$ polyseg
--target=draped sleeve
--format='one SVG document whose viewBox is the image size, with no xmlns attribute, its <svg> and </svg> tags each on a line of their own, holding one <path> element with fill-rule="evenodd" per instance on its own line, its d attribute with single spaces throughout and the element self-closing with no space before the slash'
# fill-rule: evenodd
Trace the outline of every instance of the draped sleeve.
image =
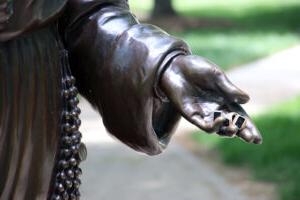
<svg viewBox="0 0 300 200">
<path fill-rule="evenodd" d="M 171 36 L 156 26 L 139 23 L 135 16 L 130 12 L 127 1 L 118 0 L 92 5 L 93 1 L 71 0 L 65 16 L 62 23 L 64 28 L 62 32 L 66 46 L 70 53 L 70 63 L 72 71 L 77 80 L 77 86 L 80 92 L 99 112 L 102 116 L 104 125 L 111 134 L 130 147 L 138 151 L 151 155 L 159 154 L 165 149 L 172 136 L 180 115 L 164 96 L 157 86 L 162 74 L 176 56 L 190 54 L 189 47 L 181 40 Z M 89 2 L 90 5 L 84 6 L 84 2 Z"/>
</svg>

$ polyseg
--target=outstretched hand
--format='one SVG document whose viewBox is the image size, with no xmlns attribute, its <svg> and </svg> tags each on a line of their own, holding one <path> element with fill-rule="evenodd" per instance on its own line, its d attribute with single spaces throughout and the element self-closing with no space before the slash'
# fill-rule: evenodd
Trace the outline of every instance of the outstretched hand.
<svg viewBox="0 0 300 200">
<path fill-rule="evenodd" d="M 260 144 L 262 141 L 262 137 L 254 124 L 240 105 L 249 102 L 249 96 L 244 92 L 231 83 L 224 73 L 219 68 L 219 67 L 203 58 L 196 56 L 177 56 L 163 74 L 160 84 L 161 88 L 171 102 L 172 102 L 182 115 L 186 119 L 204 131 L 210 133 L 216 132 L 218 135 L 232 137 L 236 136 L 247 142 L 251 143 Z"/>
</svg>

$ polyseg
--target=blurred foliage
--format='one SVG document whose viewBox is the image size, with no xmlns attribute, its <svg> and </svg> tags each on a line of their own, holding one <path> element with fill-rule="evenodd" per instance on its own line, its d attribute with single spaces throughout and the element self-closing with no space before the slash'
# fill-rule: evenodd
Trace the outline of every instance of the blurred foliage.
<svg viewBox="0 0 300 200">
<path fill-rule="evenodd" d="M 185 18 L 192 18 L 201 20 L 205 20 L 205 24 L 196 28 L 184 28 L 184 31 L 176 32 L 171 33 L 186 40 L 191 47 L 194 53 L 207 58 L 215 62 L 225 69 L 246 63 L 269 55 L 282 49 L 290 47 L 300 42 L 300 0 L 229 0 L 225 1 L 221 0 L 174 0 L 174 5 L 177 11 Z M 131 0 L 130 2 L 133 12 L 149 12 L 153 6 L 152 0 L 143 0 L 142 4 L 137 0 Z M 213 24 L 219 21 L 219 25 Z M 212 25 L 208 24 L 211 20 Z"/>
<path fill-rule="evenodd" d="M 203 56 L 211 60 L 226 70 L 239 65 L 247 63 L 269 55 L 278 51 L 292 46 L 300 42 L 298 34 L 287 32 L 280 33 L 273 31 L 257 31 L 253 32 L 233 30 L 213 30 L 209 31 L 197 30 L 187 31 L 184 33 L 174 34 L 184 39 L 190 46 L 194 54 Z"/>
<path fill-rule="evenodd" d="M 207 145 L 211 148 L 218 150 L 226 162 L 234 165 L 248 167 L 253 173 L 255 178 L 266 181 L 272 182 L 277 184 L 278 191 L 282 199 L 287 200 L 299 200 L 300 194 L 300 98 L 275 107 L 268 112 L 258 116 L 254 120 L 257 126 L 262 133 L 264 140 L 263 144 L 258 146 L 244 143 L 238 139 L 224 139 L 214 136 L 201 133 L 194 134 L 193 138 L 203 145 Z"/>
</svg>

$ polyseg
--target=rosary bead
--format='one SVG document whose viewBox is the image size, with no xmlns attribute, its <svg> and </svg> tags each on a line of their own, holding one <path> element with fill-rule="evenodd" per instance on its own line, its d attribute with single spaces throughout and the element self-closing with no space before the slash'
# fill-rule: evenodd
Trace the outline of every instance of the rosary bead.
<svg viewBox="0 0 300 200">
<path fill-rule="evenodd" d="M 77 154 L 79 152 L 79 148 L 75 145 L 73 145 L 72 147 L 71 145 L 71 151 L 74 153 L 72 154 Z"/>
<path fill-rule="evenodd" d="M 74 188 L 79 189 L 80 185 L 81 185 L 81 181 L 78 179 L 77 179 L 73 181 Z"/>
<path fill-rule="evenodd" d="M 63 200 L 68 200 L 69 198 L 68 192 L 66 190 L 62 195 Z"/>
<path fill-rule="evenodd" d="M 72 139 L 68 136 L 66 136 L 62 138 L 63 143 L 67 145 L 70 145 L 72 143 Z"/>
<path fill-rule="evenodd" d="M 59 192 L 61 193 L 65 191 L 65 189 L 63 185 L 64 184 L 58 183 L 57 183 L 56 187 Z"/>
<path fill-rule="evenodd" d="M 71 130 L 71 125 L 69 123 L 65 123 L 67 124 L 64 124 L 63 129 L 65 132 L 70 132 Z"/>
<path fill-rule="evenodd" d="M 52 200 L 62 200 L 61 196 L 59 195 L 54 195 L 52 198 Z"/>
<path fill-rule="evenodd" d="M 71 128 L 71 131 L 74 132 L 78 131 L 78 127 L 79 128 L 77 125 L 73 125 Z"/>
<path fill-rule="evenodd" d="M 82 175 L 82 170 L 80 168 L 76 168 L 75 171 L 75 172 L 76 177 L 80 177 L 78 176 Z"/>
<path fill-rule="evenodd" d="M 78 97 L 74 97 L 74 99 L 73 99 L 76 105 L 80 104 L 79 103 L 79 101 Z"/>
<path fill-rule="evenodd" d="M 67 161 L 63 160 L 59 161 L 60 168 L 61 167 L 64 169 L 68 167 L 69 166 Z"/>
<path fill-rule="evenodd" d="M 70 91 L 71 96 L 77 96 L 78 95 L 78 91 L 76 87 L 72 87 L 71 86 Z"/>
<path fill-rule="evenodd" d="M 81 124 L 81 120 L 79 119 L 78 118 L 75 122 L 75 124 L 79 127 Z"/>
<path fill-rule="evenodd" d="M 80 185 L 76 180 L 75 182 L 74 180 L 73 185 L 75 189 L 79 189 Z"/>
<path fill-rule="evenodd" d="M 73 79 L 73 78 L 69 76 L 69 77 L 66 78 L 66 84 L 70 87 L 74 85 L 75 83 L 75 79 Z"/>
<path fill-rule="evenodd" d="M 69 100 L 69 105 L 72 107 L 74 107 L 78 105 L 79 101 L 80 100 L 76 97 L 74 97 L 74 98 Z"/>
<path fill-rule="evenodd" d="M 72 200 L 76 200 L 76 195 L 74 194 L 70 194 L 69 199 Z"/>
<path fill-rule="evenodd" d="M 78 135 L 73 135 L 71 137 L 72 139 L 72 143 L 75 144 L 76 144 L 80 142 L 80 137 L 79 139 Z"/>
<path fill-rule="evenodd" d="M 69 169 L 67 172 L 68 177 L 73 178 L 74 178 L 74 174 L 73 170 Z"/>
<path fill-rule="evenodd" d="M 69 161 L 70 165 L 72 166 L 76 166 L 78 164 L 76 159 L 75 158 L 71 158 Z"/>
<path fill-rule="evenodd" d="M 71 180 L 67 180 L 66 179 L 65 184 L 68 189 L 72 188 L 73 184 Z"/>
<path fill-rule="evenodd" d="M 71 84 L 74 85 L 75 85 L 76 81 L 75 77 L 71 75 L 70 78 Z"/>
<path fill-rule="evenodd" d="M 75 195 L 79 198 L 81 195 L 79 190 L 76 190 L 75 193 Z"/>
<path fill-rule="evenodd" d="M 80 186 L 82 182 L 81 181 L 79 178 L 76 178 L 76 180 L 79 184 Z"/>
<path fill-rule="evenodd" d="M 63 93 L 64 98 L 67 99 L 70 97 L 70 93 L 69 90 L 64 90 Z"/>
<path fill-rule="evenodd" d="M 65 180 L 67 177 L 65 173 L 66 172 L 61 172 L 59 176 L 59 177 L 61 180 Z"/>
<path fill-rule="evenodd" d="M 68 103 L 71 108 L 76 106 L 76 105 L 73 99 L 72 99 L 68 101 Z"/>
<path fill-rule="evenodd" d="M 78 118 L 79 115 L 80 114 L 74 111 L 71 112 L 72 118 Z"/>
<path fill-rule="evenodd" d="M 81 139 L 82 137 L 82 135 L 80 131 L 78 131 L 75 133 L 78 138 Z"/>
<path fill-rule="evenodd" d="M 67 149 L 63 149 L 62 152 L 65 157 L 67 157 L 71 155 L 71 150 Z"/>
<path fill-rule="evenodd" d="M 78 107 L 77 107 L 73 109 L 75 110 L 74 111 L 79 114 L 81 114 L 81 109 Z"/>
<path fill-rule="evenodd" d="M 76 134 L 76 131 L 71 137 L 72 141 L 74 142 L 76 140 L 80 139 L 78 134 Z"/>
<path fill-rule="evenodd" d="M 71 118 L 71 116 L 69 112 L 65 111 L 66 112 L 63 112 L 64 119 L 66 120 L 70 120 Z"/>
</svg>

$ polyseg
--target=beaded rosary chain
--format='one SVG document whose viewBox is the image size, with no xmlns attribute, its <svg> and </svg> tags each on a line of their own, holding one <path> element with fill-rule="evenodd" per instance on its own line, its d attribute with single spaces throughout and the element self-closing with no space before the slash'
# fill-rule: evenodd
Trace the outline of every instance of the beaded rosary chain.
<svg viewBox="0 0 300 200">
<path fill-rule="evenodd" d="M 56 170 L 54 180 L 54 187 L 52 196 L 50 200 L 80 200 L 80 195 L 79 188 L 81 184 L 81 180 L 79 178 L 82 173 L 82 171 L 79 166 L 80 162 L 86 159 L 87 152 L 85 145 L 81 141 L 82 135 L 79 130 L 81 124 L 81 120 L 79 118 L 81 111 L 78 107 L 79 100 L 77 96 L 79 92 L 75 86 L 75 78 L 70 75 L 70 71 L 67 67 L 63 71 L 63 90 L 62 95 L 64 100 L 62 124 L 60 150 L 58 157 L 56 166 Z"/>
</svg>

